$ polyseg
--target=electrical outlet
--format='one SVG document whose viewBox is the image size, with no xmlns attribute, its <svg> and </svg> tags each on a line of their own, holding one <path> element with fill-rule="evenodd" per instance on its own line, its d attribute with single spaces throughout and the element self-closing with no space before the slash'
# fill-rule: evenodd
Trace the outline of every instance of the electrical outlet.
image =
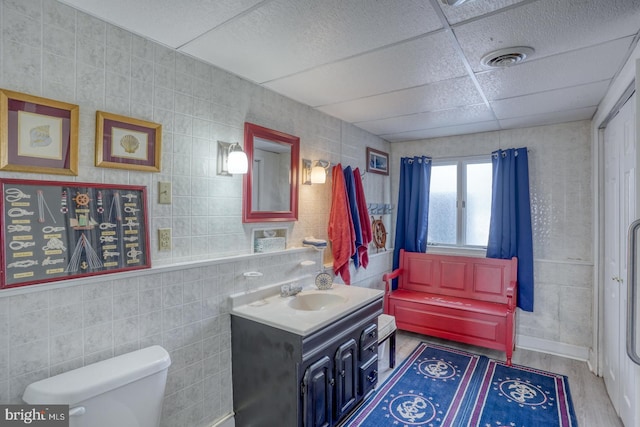
<svg viewBox="0 0 640 427">
<path fill-rule="evenodd" d="M 158 182 L 158 204 L 171 204 L 172 199 L 171 188 L 171 182 Z"/>
<path fill-rule="evenodd" d="M 169 228 L 166 228 L 162 229 L 158 229 L 158 247 L 160 251 L 163 251 L 170 250 L 172 242 L 171 241 L 171 229 Z"/>
</svg>

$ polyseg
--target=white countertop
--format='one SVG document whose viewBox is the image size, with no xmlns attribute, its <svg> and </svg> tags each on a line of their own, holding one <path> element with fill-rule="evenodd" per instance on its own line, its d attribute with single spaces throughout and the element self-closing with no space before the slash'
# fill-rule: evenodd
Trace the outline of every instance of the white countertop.
<svg viewBox="0 0 640 427">
<path fill-rule="evenodd" d="M 297 310 L 289 306 L 289 302 L 298 296 L 280 297 L 280 285 L 263 288 L 253 292 L 237 294 L 230 297 L 230 310 L 231 314 L 291 332 L 302 336 L 306 336 L 339 319 L 347 314 L 364 306 L 383 296 L 384 292 L 381 290 L 335 284 L 329 290 L 319 290 L 313 285 L 305 286 L 299 295 L 317 293 L 332 294 L 342 296 L 347 301 L 315 311 Z"/>
</svg>

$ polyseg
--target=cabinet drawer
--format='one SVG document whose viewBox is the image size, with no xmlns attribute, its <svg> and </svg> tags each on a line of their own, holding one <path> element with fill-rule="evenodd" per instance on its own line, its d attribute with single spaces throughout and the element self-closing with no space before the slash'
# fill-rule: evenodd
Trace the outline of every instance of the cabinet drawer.
<svg viewBox="0 0 640 427">
<path fill-rule="evenodd" d="M 378 332 L 377 331 L 377 324 L 373 323 L 365 327 L 360 337 L 360 347 L 361 351 L 368 347 L 373 343 L 377 343 Z"/>
<path fill-rule="evenodd" d="M 377 355 L 360 367 L 360 391 L 361 395 L 365 395 L 375 388 L 378 378 L 378 359 Z"/>
<path fill-rule="evenodd" d="M 364 348 L 360 347 L 360 356 L 359 360 L 362 362 L 368 361 L 371 357 L 376 356 L 377 356 L 378 352 L 378 345 L 377 341 L 372 342 L 374 343 L 368 344 L 370 345 Z"/>
</svg>

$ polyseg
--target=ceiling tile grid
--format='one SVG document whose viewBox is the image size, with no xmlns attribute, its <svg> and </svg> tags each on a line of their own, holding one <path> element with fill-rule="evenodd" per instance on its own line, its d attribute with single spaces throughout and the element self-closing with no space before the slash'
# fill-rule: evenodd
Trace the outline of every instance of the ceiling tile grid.
<svg viewBox="0 0 640 427">
<path fill-rule="evenodd" d="M 318 107 L 319 110 L 331 115 L 339 116 L 348 121 L 354 123 L 397 117 L 431 111 L 435 111 L 467 105 L 482 104 L 483 100 L 470 77 L 460 77 L 454 79 L 444 80 L 425 85 L 357 99 L 350 101 Z"/>
<path fill-rule="evenodd" d="M 214 65 L 235 75 L 392 141 L 401 141 L 539 125 L 591 118 L 611 80 L 621 68 L 638 41 L 640 26 L 640 0 L 470 0 L 457 7 L 447 5 L 441 0 L 184 0 L 140 0 L 133 2 L 126 0 L 61 0 L 66 4 L 139 35 L 164 44 L 168 51 L 179 52 Z M 479 60 L 490 51 L 513 46 L 530 46 L 536 51 L 523 63 L 502 69 L 486 69 Z"/>
<path fill-rule="evenodd" d="M 478 104 L 476 105 L 469 105 L 457 108 L 402 116 L 367 122 L 362 122 L 356 123 L 356 125 L 374 134 L 389 133 L 398 133 L 410 131 L 428 130 L 434 128 L 461 125 L 467 123 L 472 123 L 490 121 L 495 119 L 493 112 L 484 104 Z"/>
<path fill-rule="evenodd" d="M 194 56 L 208 58 L 221 67 L 258 83 L 262 83 L 354 56 L 438 30 L 442 27 L 430 3 L 418 0 L 404 0 L 400 2 L 393 0 L 322 0 L 274 0 L 240 17 L 230 24 L 222 26 L 185 45 L 181 50 Z"/>
<path fill-rule="evenodd" d="M 463 61 L 457 55 L 447 35 L 443 31 L 342 61 L 333 63 L 270 82 L 266 83 L 265 86 L 303 103 L 316 107 L 394 91 L 461 76 L 466 74 Z"/>
<path fill-rule="evenodd" d="M 609 80 L 599 82 L 564 88 L 552 91 L 542 92 L 532 94 L 519 97 L 504 99 L 491 102 L 491 106 L 498 119 L 521 117 L 532 115 L 536 115 L 553 112 L 559 112 L 565 110 L 572 110 L 587 107 L 595 107 L 603 97 L 609 85 Z"/>
<path fill-rule="evenodd" d="M 485 54 L 495 50 L 512 46 L 532 46 L 535 50 L 535 57 L 538 58 L 578 49 L 631 35 L 635 35 L 640 27 L 640 2 L 636 0 L 609 0 L 605 1 L 585 0 L 538 0 L 516 8 L 510 8 L 501 13 L 455 27 L 454 33 L 475 72 L 484 70 L 479 59 Z"/>
<path fill-rule="evenodd" d="M 477 74 L 477 78 L 484 93 L 489 101 L 551 90 L 610 79 L 617 72 L 619 65 L 625 59 L 634 37 L 626 37 L 601 44 L 539 59 L 533 59 L 520 65 L 497 70 L 489 71 Z"/>
</svg>

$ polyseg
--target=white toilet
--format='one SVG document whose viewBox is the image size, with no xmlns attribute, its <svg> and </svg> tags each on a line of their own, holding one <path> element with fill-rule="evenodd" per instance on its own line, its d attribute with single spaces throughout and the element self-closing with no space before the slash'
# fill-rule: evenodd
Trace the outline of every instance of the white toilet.
<svg viewBox="0 0 640 427">
<path fill-rule="evenodd" d="M 69 413 L 70 427 L 157 427 L 159 424 L 168 369 L 171 363 L 169 355 L 165 349 L 158 345 L 146 348 L 86 366 L 30 384 L 23 393 L 23 400 L 29 404 L 70 404 Z"/>
</svg>

